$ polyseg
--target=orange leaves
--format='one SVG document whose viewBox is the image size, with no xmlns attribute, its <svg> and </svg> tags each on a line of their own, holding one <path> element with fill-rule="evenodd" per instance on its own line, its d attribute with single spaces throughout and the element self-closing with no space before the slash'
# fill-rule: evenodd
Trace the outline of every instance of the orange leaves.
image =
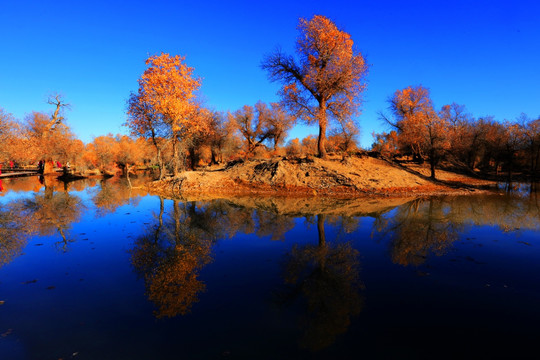
<svg viewBox="0 0 540 360">
<path fill-rule="evenodd" d="M 151 158 L 149 151 L 149 144 L 141 138 L 135 140 L 125 135 L 115 135 L 110 134 L 94 138 L 93 142 L 87 145 L 83 157 L 83 161 L 88 164 L 92 164 L 94 167 L 102 169 L 113 169 L 117 166 L 124 167 L 129 164 L 142 164 L 145 159 Z"/>
<path fill-rule="evenodd" d="M 431 169 L 431 177 L 435 178 L 435 166 L 439 160 L 450 147 L 449 123 L 446 117 L 438 115 L 434 108 L 431 100 L 429 96 L 429 90 L 421 86 L 412 87 L 410 86 L 402 90 L 397 90 L 389 101 L 391 109 L 397 121 L 393 125 L 399 130 L 398 141 L 402 149 L 413 154 L 416 159 L 422 159 L 427 155 L 430 161 Z M 444 107 L 442 113 L 444 113 Z"/>
<path fill-rule="evenodd" d="M 367 69 L 365 62 L 361 54 L 355 52 L 353 48 L 353 42 L 349 34 L 338 29 L 334 23 L 324 16 L 316 15 L 311 20 L 301 19 L 298 27 L 300 35 L 297 41 L 297 49 L 302 59 L 303 71 L 305 75 L 306 85 L 313 90 L 317 88 L 317 92 L 328 100 L 345 88 L 355 89 L 359 91 L 364 88 L 357 83 L 362 79 Z"/>
<path fill-rule="evenodd" d="M 291 83 L 293 84 L 288 84 L 283 86 L 283 88 L 279 91 L 279 95 L 281 96 L 283 103 L 288 104 L 300 104 L 304 102 L 301 98 L 302 95 L 300 91 L 295 83 Z"/>
<path fill-rule="evenodd" d="M 129 118 L 127 124 L 133 133 L 142 135 L 153 139 L 158 155 L 161 160 L 161 150 L 157 144 L 157 138 L 164 137 L 171 139 L 172 151 L 172 168 L 174 176 L 178 174 L 180 162 L 178 145 L 180 141 L 195 142 L 194 138 L 208 132 L 210 114 L 196 101 L 195 92 L 201 87 L 201 80 L 193 76 L 193 69 L 182 62 L 185 58 L 177 55 L 173 56 L 163 53 L 158 56 L 152 56 L 146 60 L 147 68 L 139 80 L 139 89 L 137 94 L 132 94 L 128 102 L 128 114 Z"/>
<path fill-rule="evenodd" d="M 173 57 L 163 52 L 161 55 L 148 58 L 145 63 L 150 66 L 145 71 L 139 81 L 140 88 L 139 89 L 140 101 L 144 101 L 156 111 L 164 116 L 171 125 L 173 131 L 178 132 L 197 125 L 191 117 L 192 113 L 198 108 L 194 101 L 194 92 L 200 88 L 201 80 L 193 77 L 193 68 L 189 67 L 183 62 L 185 58 L 177 55 Z"/>
<path fill-rule="evenodd" d="M 186 121 L 177 127 L 178 130 L 183 132 L 183 134 L 190 137 L 195 135 L 204 136 L 209 135 L 211 131 L 210 124 L 212 120 L 212 113 L 207 109 L 203 107 L 198 103 L 194 103 L 191 109 L 189 114 L 186 118 Z M 184 124 L 184 127 L 180 126 Z"/>
<path fill-rule="evenodd" d="M 283 92 L 286 93 L 293 94 L 297 94 L 299 91 L 296 85 L 296 84 L 292 83 L 294 84 L 289 84 L 284 86 L 283 88 Z"/>
<path fill-rule="evenodd" d="M 284 86 L 280 92 L 284 103 L 297 117 L 305 119 L 308 123 L 313 122 L 319 122 L 320 130 L 318 145 L 319 156 L 324 158 L 326 154 L 325 146 L 326 136 L 326 128 L 329 116 L 340 121 L 354 116 L 357 112 L 361 94 L 366 86 L 364 79 L 367 72 L 367 65 L 362 55 L 353 48 L 353 42 L 349 34 L 341 30 L 329 19 L 320 15 L 315 15 L 312 19 L 308 20 L 300 18 L 298 27 L 299 33 L 296 43 L 296 51 L 299 57 L 298 64 L 292 56 L 287 56 L 278 51 L 264 60 L 262 68 L 268 70 L 271 80 L 283 80 Z"/>
<path fill-rule="evenodd" d="M 74 161 L 78 154 L 72 144 L 75 138 L 69 127 L 66 124 L 60 123 L 51 128 L 51 119 L 47 114 L 38 112 L 33 112 L 27 115 L 22 125 L 21 138 L 25 139 L 18 144 L 17 147 L 25 146 L 17 152 L 23 161 L 38 161 L 43 159 L 64 161 Z"/>
<path fill-rule="evenodd" d="M 173 317 L 180 314 L 184 315 L 190 312 L 192 305 L 198 301 L 198 294 L 205 290 L 206 286 L 202 281 L 198 279 L 198 271 L 211 260 L 209 256 L 210 246 L 186 246 L 179 244 L 175 248 L 169 261 L 161 266 L 153 273 L 147 275 L 148 285 L 147 292 L 150 300 L 158 306 L 158 310 L 155 312 L 156 318 Z"/>
<path fill-rule="evenodd" d="M 297 40 L 297 46 L 301 52 L 311 54 L 310 59 L 312 64 L 316 64 L 316 60 L 323 60 L 330 56 L 336 56 L 349 59 L 353 56 L 352 41 L 349 34 L 338 29 L 334 23 L 324 16 L 316 15 L 310 20 L 300 19 L 298 27 L 300 33 L 304 35 Z M 313 56 L 317 54 L 320 56 Z"/>
<path fill-rule="evenodd" d="M 421 113 L 426 113 L 433 111 L 430 97 L 428 89 L 421 86 L 414 87 L 410 86 L 402 90 L 397 90 L 391 100 L 392 109 L 395 115 L 399 118 L 411 117 L 412 116 Z"/>
<path fill-rule="evenodd" d="M 411 87 L 410 86 L 402 90 L 397 90 L 394 94 L 393 98 L 390 100 L 391 108 L 398 120 L 399 126 L 403 132 L 407 131 L 412 132 L 422 131 L 421 128 L 431 123 L 433 119 L 437 116 L 433 108 L 428 89 L 421 86 Z"/>
</svg>

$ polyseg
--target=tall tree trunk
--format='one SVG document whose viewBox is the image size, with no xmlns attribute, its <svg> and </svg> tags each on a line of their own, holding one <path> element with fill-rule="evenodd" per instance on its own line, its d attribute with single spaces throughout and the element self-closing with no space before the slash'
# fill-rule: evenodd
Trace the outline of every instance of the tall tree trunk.
<svg viewBox="0 0 540 360">
<path fill-rule="evenodd" d="M 250 138 L 247 138 L 247 152 L 245 157 L 246 159 L 250 156 L 249 155 L 253 154 L 255 149 L 255 145 L 254 141 Z"/>
<path fill-rule="evenodd" d="M 326 246 L 326 241 L 324 225 L 325 219 L 325 215 L 321 214 L 317 214 L 317 223 L 318 237 L 319 241 L 318 243 L 319 247 L 323 247 Z"/>
<path fill-rule="evenodd" d="M 317 214 L 317 221 L 318 237 L 319 241 L 318 243 L 319 261 L 319 266 L 321 271 L 324 271 L 325 269 L 327 254 L 327 248 L 325 232 L 324 225 L 326 216 L 322 214 Z"/>
<path fill-rule="evenodd" d="M 128 183 L 129 188 L 132 189 L 132 186 L 129 175 L 130 171 L 130 168 L 128 164 L 126 164 L 125 167 L 126 174 L 126 178 Z"/>
<path fill-rule="evenodd" d="M 191 170 L 195 170 L 197 159 L 197 158 L 195 150 L 195 146 L 191 146 L 189 149 L 190 163 Z"/>
<path fill-rule="evenodd" d="M 164 207 L 164 198 L 161 196 L 159 197 L 160 201 L 160 210 L 158 220 L 159 218 L 159 227 L 160 229 L 163 225 L 163 221 Z"/>
<path fill-rule="evenodd" d="M 179 244 L 180 240 L 180 214 L 179 203 L 177 200 L 173 200 L 173 212 L 175 229 L 174 231 L 176 244 Z"/>
<path fill-rule="evenodd" d="M 176 137 L 176 134 L 173 134 L 172 145 L 172 163 L 173 177 L 177 177 L 179 173 L 178 166 L 179 161 L 178 156 L 178 141 Z"/>
<path fill-rule="evenodd" d="M 162 155 L 161 148 L 158 147 L 157 150 L 157 156 L 159 172 L 159 180 L 162 180 L 164 176 L 165 170 L 164 166 L 163 161 Z"/>
<path fill-rule="evenodd" d="M 508 164 L 508 172 L 507 183 L 510 184 L 512 183 L 512 179 L 513 163 L 513 154 L 511 153 L 508 158 L 509 163 Z"/>
<path fill-rule="evenodd" d="M 44 175 L 48 174 L 52 174 L 55 172 L 54 169 L 55 166 L 52 160 L 47 160 L 45 161 L 44 162 L 43 169 L 43 173 Z"/>
<path fill-rule="evenodd" d="M 160 202 L 160 210 L 158 218 L 158 225 L 156 228 L 154 236 L 154 244 L 157 244 L 159 240 L 159 236 L 162 228 L 163 226 L 163 221 L 164 205 L 164 201 L 163 197 L 159 196 Z"/>
<path fill-rule="evenodd" d="M 319 131 L 318 144 L 317 142 L 318 148 L 318 154 L 319 158 L 324 159 L 328 158 L 327 157 L 326 148 L 325 149 L 326 139 L 326 123 L 320 123 L 319 126 Z"/>
<path fill-rule="evenodd" d="M 420 146 L 417 144 L 412 144 L 411 147 L 411 149 L 413 153 L 413 160 L 414 162 L 419 164 L 423 164 L 424 160 L 422 157 L 420 149 Z"/>
<path fill-rule="evenodd" d="M 274 152 L 277 152 L 279 141 L 280 143 L 281 138 L 281 134 L 275 134 L 273 140 L 274 140 L 273 149 Z"/>
<path fill-rule="evenodd" d="M 211 164 L 215 165 L 218 164 L 217 158 L 217 154 L 216 150 L 212 145 L 211 150 Z"/>
<path fill-rule="evenodd" d="M 319 120 L 318 118 L 319 126 L 318 147 L 318 156 L 322 159 L 327 158 L 326 147 L 326 133 L 327 123 L 326 104 L 324 101 L 320 101 L 319 104 Z"/>
<path fill-rule="evenodd" d="M 41 177 L 45 190 L 44 188 L 44 191 L 45 199 L 50 200 L 53 198 L 54 192 L 54 186 L 50 177 L 44 176 Z"/>
<path fill-rule="evenodd" d="M 156 149 L 157 155 L 157 159 L 159 170 L 159 180 L 162 180 L 164 176 L 164 166 L 163 162 L 161 149 L 157 142 L 156 135 L 154 130 L 153 128 L 151 133 L 152 141 Z"/>
<path fill-rule="evenodd" d="M 436 164 L 435 154 L 434 150 L 431 150 L 430 153 L 430 167 L 431 173 L 430 177 L 433 179 L 435 179 L 435 162 Z"/>
</svg>

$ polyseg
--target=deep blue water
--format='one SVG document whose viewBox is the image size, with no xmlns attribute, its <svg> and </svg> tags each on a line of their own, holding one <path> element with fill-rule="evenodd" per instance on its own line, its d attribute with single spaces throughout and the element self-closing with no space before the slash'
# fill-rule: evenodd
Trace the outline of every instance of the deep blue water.
<svg viewBox="0 0 540 360">
<path fill-rule="evenodd" d="M 535 357 L 540 331 L 540 205 L 536 194 L 499 194 L 465 197 L 340 201 L 313 199 L 234 199 L 193 202 L 151 196 L 140 190 L 129 191 L 122 179 L 84 181 L 67 186 L 47 180 L 43 185 L 35 178 L 4 180 L 0 199 L 0 359 L 353 359 L 361 358 L 495 358 Z"/>
</svg>

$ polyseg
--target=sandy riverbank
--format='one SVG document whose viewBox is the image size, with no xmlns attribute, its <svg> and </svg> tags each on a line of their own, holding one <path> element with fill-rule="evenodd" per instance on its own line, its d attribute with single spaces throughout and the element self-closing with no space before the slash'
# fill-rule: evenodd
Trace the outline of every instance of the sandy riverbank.
<svg viewBox="0 0 540 360">
<path fill-rule="evenodd" d="M 218 197 L 256 195 L 264 196 L 311 197 L 315 196 L 349 198 L 370 195 L 393 196 L 417 196 L 437 194 L 468 194 L 481 192 L 496 183 L 441 170 L 437 170 L 437 181 L 428 178 L 429 171 L 426 167 L 419 165 L 409 165 L 405 166 L 366 156 L 352 156 L 347 158 L 333 157 L 325 160 L 313 157 L 296 158 L 278 157 L 270 159 L 238 161 L 219 166 L 209 167 L 203 170 L 182 172 L 179 177 L 166 179 L 148 184 L 151 192 L 168 196 L 195 197 Z"/>
</svg>

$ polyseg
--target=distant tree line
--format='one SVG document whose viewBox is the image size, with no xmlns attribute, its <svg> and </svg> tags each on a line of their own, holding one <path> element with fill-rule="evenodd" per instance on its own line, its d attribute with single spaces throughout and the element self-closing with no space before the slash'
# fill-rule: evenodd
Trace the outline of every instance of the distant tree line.
<svg viewBox="0 0 540 360">
<path fill-rule="evenodd" d="M 21 120 L 16 120 L 12 115 L 0 109 L 0 163 L 4 163 L 4 169 L 7 164 L 13 163 L 20 167 L 36 167 L 41 161 L 45 175 L 52 172 L 59 168 L 76 167 L 80 170 L 96 170 L 110 172 L 115 172 L 125 169 L 128 164 L 151 165 L 153 156 L 150 146 L 144 138 L 135 139 L 124 135 L 113 136 L 112 134 L 96 137 L 90 144 L 85 144 L 75 136 L 63 118 L 59 120 L 59 116 L 55 119 L 53 114 L 32 111 Z M 55 95 L 56 100 L 63 104 L 62 97 Z"/>
<path fill-rule="evenodd" d="M 498 122 L 491 116 L 476 118 L 467 112 L 465 106 L 454 103 L 444 106 L 438 111 L 434 108 L 428 89 L 422 86 L 409 87 L 396 91 L 388 101 L 391 117 L 381 113 L 381 118 L 393 128 L 389 133 L 375 134 L 375 141 L 371 148 L 390 158 L 408 156 L 418 162 L 428 161 L 431 169 L 431 177 L 435 178 L 435 167 L 443 160 L 454 166 L 473 172 L 482 173 L 493 173 L 497 176 L 503 170 L 509 183 L 516 171 L 528 174 L 536 181 L 540 175 L 540 118 L 532 119 L 523 114 L 515 120 Z"/>
</svg>

